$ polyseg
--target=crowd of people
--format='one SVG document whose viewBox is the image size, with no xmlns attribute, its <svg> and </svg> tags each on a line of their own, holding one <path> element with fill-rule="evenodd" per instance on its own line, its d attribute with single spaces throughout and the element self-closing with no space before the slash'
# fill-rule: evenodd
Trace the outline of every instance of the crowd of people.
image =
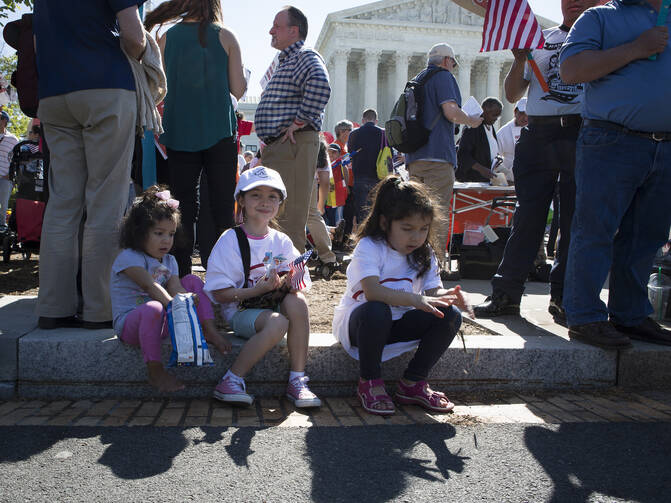
<svg viewBox="0 0 671 503">
<path fill-rule="evenodd" d="M 230 342 L 216 332 L 212 303 L 220 305 L 224 319 L 246 343 L 213 392 L 217 400 L 251 405 L 243 377 L 287 333 L 289 360 L 288 398 L 299 407 L 318 407 L 322 401 L 309 389 L 306 368 L 310 326 L 305 295 L 310 286 L 309 274 L 297 286 L 291 264 L 307 247 L 306 225 L 321 262 L 336 263 L 336 245 L 351 254 L 346 289 L 333 317 L 333 333 L 350 355 L 361 362 L 357 395 L 368 413 L 392 415 L 395 406 L 381 379 L 380 362 L 417 348 L 395 392 L 397 403 L 416 403 L 432 411 L 450 411 L 454 404 L 427 384 L 427 377 L 460 328 L 462 310 L 473 313 L 460 288 L 444 289 L 440 272 L 447 270 L 448 212 L 455 180 L 488 183 L 499 175 L 515 186 L 517 203 L 510 235 L 488 299 L 473 309 L 475 316 L 519 315 L 524 284 L 543 239 L 551 203 L 561 232 L 550 277 L 550 312 L 557 323 L 568 325 L 570 337 L 607 348 L 629 347 L 631 338 L 671 345 L 671 334 L 651 319 L 646 286 L 654 254 L 669 238 L 671 215 L 665 197 L 671 184 L 671 124 L 663 106 L 670 100 L 671 58 L 667 25 L 654 27 L 662 0 L 648 0 L 654 11 L 636 1 L 618 0 L 597 8 L 598 0 L 561 0 L 563 24 L 544 31 L 545 47 L 530 52 L 546 83 L 529 69 L 529 50 L 513 49 L 515 60 L 505 80 L 505 99 L 515 104 L 514 119 L 497 132 L 494 127 L 504 107 L 496 96 L 482 101 L 482 114 L 467 115 L 453 71 L 459 65 L 452 46 L 439 42 L 427 52 L 427 66 L 414 80 L 421 83 L 426 143 L 404 157 L 407 176 L 380 176 L 380 155 L 387 143 L 375 109 L 363 110 L 360 125 L 342 119 L 330 144 L 322 130 L 324 111 L 331 95 L 328 72 L 321 54 L 305 46 L 309 21 L 297 7 L 284 7 L 276 15 L 268 34 L 280 57 L 270 70 L 252 125 L 263 145 L 259 158 L 239 150 L 236 104 L 246 91 L 242 51 L 233 32 L 225 27 L 219 0 L 168 0 L 141 19 L 138 10 L 141 0 L 90 0 L 75 13 L 49 8 L 46 0 L 34 1 L 35 44 L 39 76 L 39 115 L 50 150 L 49 197 L 42 232 L 37 312 L 39 327 L 113 328 L 123 342 L 141 347 L 151 384 L 161 391 L 177 391 L 183 385 L 162 367 L 160 341 L 166 336 L 165 309 L 177 293 L 192 293 L 206 340 L 222 354 L 231 350 Z M 128 61 L 142 61 L 155 45 L 160 52 L 167 87 L 159 141 L 167 148 L 167 184 L 148 188 L 127 211 L 127 194 L 139 115 L 136 97 L 143 91 Z M 206 273 L 205 283 L 190 273 L 195 238 Z M 205 215 L 213 221 L 212 230 L 194 235 L 194 223 Z M 609 306 L 598 295 L 610 271 Z M 0 209 L 6 208 L 7 183 L 0 177 Z M 0 152 L 16 140 L 3 133 Z M 207 179 L 207 194 L 199 194 L 201 175 Z M 8 118 L 2 112 L 0 130 L 5 131 Z M 158 26 L 157 44 L 150 38 Z"/>
</svg>

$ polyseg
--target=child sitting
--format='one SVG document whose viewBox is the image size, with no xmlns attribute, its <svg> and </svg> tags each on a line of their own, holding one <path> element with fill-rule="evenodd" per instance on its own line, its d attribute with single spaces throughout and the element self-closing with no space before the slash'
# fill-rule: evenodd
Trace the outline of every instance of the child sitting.
<svg viewBox="0 0 671 503">
<path fill-rule="evenodd" d="M 192 274 L 179 279 L 176 260 L 169 252 L 172 247 L 180 215 L 178 208 L 179 204 L 164 187 L 152 186 L 137 198 L 123 221 L 120 236 L 121 251 L 112 265 L 110 288 L 115 331 L 123 342 L 140 348 L 147 366 L 149 383 L 163 393 L 184 389 L 184 385 L 166 371 L 161 361 L 161 342 L 168 334 L 166 308 L 176 293 L 193 293 L 198 315 L 206 341 L 224 354 L 231 350 L 230 342 L 216 331 L 211 303 L 203 293 L 203 282 Z"/>
<path fill-rule="evenodd" d="M 357 393 L 364 409 L 372 414 L 389 415 L 394 413 L 394 403 L 386 391 L 381 375 L 381 362 L 418 347 L 398 385 L 396 400 L 402 404 L 418 404 L 432 411 L 449 412 L 454 406 L 444 394 L 431 389 L 426 381 L 429 372 L 449 346 L 461 324 L 460 308 L 470 310 L 459 287 L 448 291 L 442 288 L 436 256 L 430 243 L 432 223 L 436 217 L 437 207 L 424 186 L 414 181 L 404 182 L 397 176 L 388 176 L 372 190 L 372 210 L 360 227 L 354 252 L 348 269 L 346 290 L 334 313 L 333 332 L 349 354 L 360 361 L 360 376 Z"/>
</svg>

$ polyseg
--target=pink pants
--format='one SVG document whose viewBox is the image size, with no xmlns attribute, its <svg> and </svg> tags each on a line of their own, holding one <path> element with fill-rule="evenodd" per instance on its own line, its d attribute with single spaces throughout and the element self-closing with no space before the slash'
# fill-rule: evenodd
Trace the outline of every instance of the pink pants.
<svg viewBox="0 0 671 503">
<path fill-rule="evenodd" d="M 154 361 L 161 361 L 161 345 L 162 339 L 168 336 L 167 318 L 165 309 L 160 302 L 153 300 L 139 306 L 128 314 L 124 322 L 120 338 L 124 343 L 141 348 L 145 362 Z M 187 292 L 196 293 L 199 297 L 199 303 L 196 309 L 198 317 L 201 322 L 213 319 L 214 315 L 210 300 L 203 292 L 203 282 L 196 275 L 186 275 L 181 280 L 181 284 Z"/>
</svg>

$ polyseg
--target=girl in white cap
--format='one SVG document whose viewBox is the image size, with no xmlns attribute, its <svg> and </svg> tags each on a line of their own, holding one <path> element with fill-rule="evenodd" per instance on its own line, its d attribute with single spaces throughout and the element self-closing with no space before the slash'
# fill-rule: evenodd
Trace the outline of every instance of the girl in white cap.
<svg viewBox="0 0 671 503">
<path fill-rule="evenodd" d="M 274 219 L 287 196 L 285 186 L 278 172 L 262 166 L 258 166 L 242 173 L 235 191 L 235 197 L 243 218 L 243 224 L 223 233 L 214 247 L 208 261 L 205 290 L 212 300 L 221 304 L 221 312 L 237 336 L 248 339 L 235 361 L 214 390 L 214 398 L 229 403 L 250 405 L 254 397 L 246 393 L 244 377 L 261 358 L 287 334 L 290 363 L 290 374 L 286 394 L 296 407 L 319 407 L 322 401 L 307 388 L 308 378 L 305 374 L 309 335 L 309 318 L 306 300 L 300 290 L 308 290 L 311 284 L 307 267 L 291 267 L 300 255 L 287 235 L 273 228 Z"/>
</svg>

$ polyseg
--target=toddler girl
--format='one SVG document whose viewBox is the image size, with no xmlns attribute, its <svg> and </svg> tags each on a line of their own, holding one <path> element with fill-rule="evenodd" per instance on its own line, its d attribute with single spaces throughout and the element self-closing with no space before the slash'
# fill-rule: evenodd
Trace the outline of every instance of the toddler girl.
<svg viewBox="0 0 671 503">
<path fill-rule="evenodd" d="M 115 331 L 123 342 L 140 348 L 147 366 L 149 384 L 163 392 L 176 391 L 184 387 L 177 379 L 166 371 L 161 361 L 161 342 L 168 334 L 166 308 L 176 293 L 192 292 L 206 341 L 223 353 L 227 353 L 231 348 L 230 342 L 216 331 L 212 307 L 208 298 L 202 294 L 203 282 L 192 274 L 179 279 L 176 260 L 169 252 L 173 245 L 174 237 L 179 221 L 178 201 L 172 198 L 169 191 L 163 186 L 152 186 L 137 198 L 123 221 L 120 238 L 121 251 L 113 263 L 111 275 L 111 298 Z"/>
<path fill-rule="evenodd" d="M 288 235 L 271 228 L 282 202 L 287 198 L 286 189 L 278 172 L 262 166 L 257 166 L 242 173 L 234 193 L 244 223 L 237 229 L 229 229 L 221 235 L 210 255 L 206 277 L 205 291 L 212 300 L 222 305 L 222 315 L 229 323 L 237 336 L 248 339 L 234 363 L 218 384 L 213 394 L 215 398 L 224 402 L 250 405 L 254 397 L 246 393 L 244 377 L 261 358 L 286 335 L 290 359 L 290 374 L 285 396 L 298 407 L 318 407 L 322 402 L 307 387 L 308 378 L 304 371 L 307 358 L 309 333 L 309 321 L 307 305 L 303 294 L 292 287 L 290 265 L 299 255 Z M 241 308 L 240 303 L 280 289 L 289 291 L 275 308 Z M 246 247 L 245 241 L 238 240 L 247 240 L 249 251 L 249 263 L 243 264 L 241 244 Z M 306 268 L 301 286 L 306 290 L 312 285 Z M 246 278 L 245 265 L 250 269 Z M 239 238 L 240 229 L 245 233 Z"/>
<path fill-rule="evenodd" d="M 444 394 L 430 389 L 426 381 L 429 372 L 449 346 L 461 324 L 461 315 L 456 306 L 470 310 L 458 286 L 451 290 L 443 290 L 436 257 L 430 243 L 432 224 L 437 214 L 436 205 L 423 185 L 413 181 L 403 182 L 399 176 L 388 176 L 372 190 L 372 210 L 360 227 L 357 244 L 347 271 L 347 288 L 334 314 L 333 332 L 349 354 L 360 361 L 360 376 L 357 393 L 364 409 L 372 414 L 385 415 L 394 414 L 394 405 L 381 380 L 381 362 L 418 347 L 398 385 L 396 400 L 403 404 L 418 404 L 431 411 L 446 412 L 455 407 Z"/>
</svg>

